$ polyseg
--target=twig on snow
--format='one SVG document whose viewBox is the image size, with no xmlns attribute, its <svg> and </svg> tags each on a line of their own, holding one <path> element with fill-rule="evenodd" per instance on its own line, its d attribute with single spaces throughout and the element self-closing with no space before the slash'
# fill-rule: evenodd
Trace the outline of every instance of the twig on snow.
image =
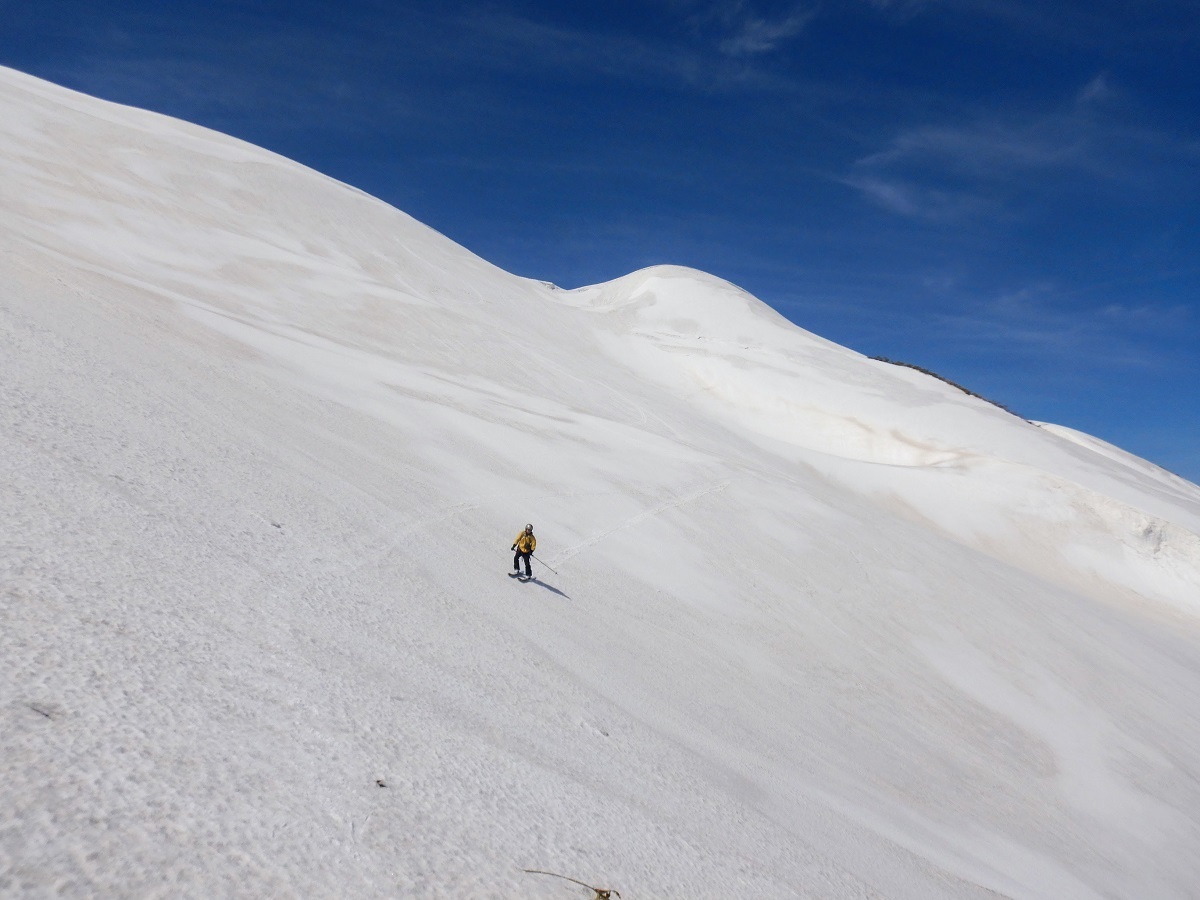
<svg viewBox="0 0 1200 900">
<path fill-rule="evenodd" d="M 619 891 L 611 889 L 600 889 L 573 878 L 556 873 L 541 870 L 521 869 L 526 873 L 547 875 L 560 878 L 583 886 L 595 892 L 596 896 L 595 900 L 611 900 L 612 897 L 621 897 Z"/>
</svg>

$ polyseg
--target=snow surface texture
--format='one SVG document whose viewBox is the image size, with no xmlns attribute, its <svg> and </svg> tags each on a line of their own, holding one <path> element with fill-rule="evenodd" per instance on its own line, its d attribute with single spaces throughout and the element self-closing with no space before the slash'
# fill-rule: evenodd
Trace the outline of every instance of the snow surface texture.
<svg viewBox="0 0 1200 900">
<path fill-rule="evenodd" d="M 570 897 L 589 890 L 520 868 L 548 869 L 635 898 L 1195 898 L 1200 866 L 1200 488 L 1084 434 L 1023 421 L 921 373 L 870 360 L 795 327 L 737 288 L 699 272 L 664 266 L 575 292 L 508 275 L 382 202 L 257 148 L 184 123 L 108 104 L 0 69 L 0 515 L 0 896 L 145 897 Z M 539 535 L 537 582 L 506 579 L 513 535 L 529 520 Z"/>
</svg>

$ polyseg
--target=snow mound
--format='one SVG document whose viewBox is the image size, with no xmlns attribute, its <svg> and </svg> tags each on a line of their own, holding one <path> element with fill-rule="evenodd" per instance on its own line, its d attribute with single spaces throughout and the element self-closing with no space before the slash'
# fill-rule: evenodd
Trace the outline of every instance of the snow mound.
<svg viewBox="0 0 1200 900">
<path fill-rule="evenodd" d="M 644 377 L 669 388 L 707 412 L 728 420 L 731 426 L 811 450 L 852 459 L 897 465 L 938 465 L 960 458 L 966 451 L 929 436 L 904 431 L 901 420 L 890 415 L 895 406 L 892 395 L 907 384 L 903 376 L 878 370 L 864 357 L 799 328 L 753 296 L 721 279 L 687 268 L 662 266 L 647 269 L 603 285 L 579 289 L 563 299 L 604 316 L 601 328 L 610 336 L 609 349 Z M 914 389 L 913 403 L 939 401 L 944 393 L 935 387 L 923 397 Z"/>
</svg>

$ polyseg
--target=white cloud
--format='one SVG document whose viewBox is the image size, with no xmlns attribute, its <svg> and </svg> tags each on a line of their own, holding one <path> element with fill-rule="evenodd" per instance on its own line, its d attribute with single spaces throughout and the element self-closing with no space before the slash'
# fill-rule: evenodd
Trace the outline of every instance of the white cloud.
<svg viewBox="0 0 1200 900">
<path fill-rule="evenodd" d="M 708 3 L 688 18 L 688 23 L 699 34 L 714 42 L 719 52 L 726 56 L 741 59 L 764 55 L 779 49 L 784 43 L 800 34 L 818 13 L 815 7 L 796 5 L 782 14 L 770 15 L 760 13 L 753 5 L 743 0 L 728 2 Z"/>
<path fill-rule="evenodd" d="M 1085 154 L 1084 135 L 1065 120 L 1053 118 L 1046 120 L 1022 123 L 980 122 L 958 127 L 950 126 L 916 128 L 898 135 L 888 147 L 858 160 L 855 166 L 869 170 L 896 166 L 934 164 L 944 170 L 977 175 L 997 174 L 1014 169 L 1041 168 L 1079 163 Z"/>
<path fill-rule="evenodd" d="M 964 193 L 923 186 L 900 179 L 894 179 L 870 175 L 855 174 L 842 179 L 843 183 L 859 191 L 870 200 L 885 209 L 905 217 L 936 222 L 954 221 L 982 210 L 987 204 L 984 199 Z"/>
<path fill-rule="evenodd" d="M 812 11 L 796 9 L 785 17 L 773 21 L 753 14 L 744 16 L 736 25 L 734 32 L 719 44 L 720 51 L 726 55 L 738 57 L 753 56 L 773 51 L 782 43 L 799 34 L 815 15 Z"/>
<path fill-rule="evenodd" d="M 1075 180 L 1119 190 L 1146 189 L 1167 168 L 1156 163 L 1190 154 L 1189 144 L 1163 131 L 1132 125 L 1136 111 L 1112 101 L 1120 94 L 1104 73 L 1094 76 L 1057 109 L 1040 112 L 979 115 L 961 123 L 916 126 L 896 134 L 885 146 L 856 160 L 842 181 L 860 191 L 865 197 L 897 214 L 919 218 L 947 218 L 981 209 L 996 210 L 1003 199 L 1048 190 Z"/>
<path fill-rule="evenodd" d="M 935 315 L 939 332 L 952 341 L 979 346 L 1003 344 L 1014 351 L 1056 352 L 1080 365 L 1087 359 L 1102 359 L 1107 367 L 1157 369 L 1177 364 L 1163 350 L 1162 336 L 1194 327 L 1195 314 L 1182 304 L 1124 303 L 1094 304 L 1084 301 L 1078 288 L 1068 291 L 1049 281 L 1027 284 L 985 299 L 964 300 L 962 311 Z"/>
<path fill-rule="evenodd" d="M 1109 85 L 1107 77 L 1103 74 L 1099 74 L 1088 83 L 1080 92 L 1077 98 L 1077 105 L 1082 106 L 1103 101 L 1113 95 L 1113 90 Z"/>
</svg>

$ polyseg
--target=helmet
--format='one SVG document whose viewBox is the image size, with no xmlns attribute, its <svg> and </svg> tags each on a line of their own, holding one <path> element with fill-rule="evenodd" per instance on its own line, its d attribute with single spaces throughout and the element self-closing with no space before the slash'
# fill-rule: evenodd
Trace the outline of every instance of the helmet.
<svg viewBox="0 0 1200 900">
<path fill-rule="evenodd" d="M 524 527 L 527 532 L 532 532 L 533 528 L 532 524 L 528 524 Z"/>
</svg>

